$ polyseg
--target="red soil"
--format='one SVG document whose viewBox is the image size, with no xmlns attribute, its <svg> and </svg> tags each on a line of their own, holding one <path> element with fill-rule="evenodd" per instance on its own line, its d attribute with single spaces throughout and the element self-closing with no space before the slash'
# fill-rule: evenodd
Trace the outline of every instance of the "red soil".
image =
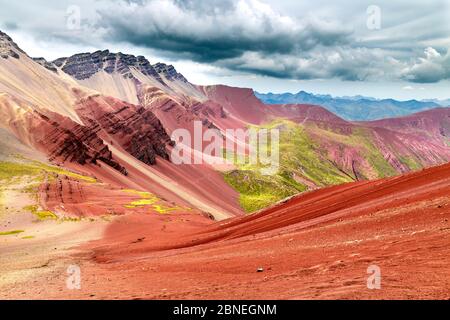
<svg viewBox="0 0 450 320">
<path fill-rule="evenodd" d="M 121 215 L 136 212 L 145 213 L 148 209 L 138 207 L 131 210 L 125 207 L 132 202 L 142 199 L 139 195 L 125 192 L 120 189 L 112 187 L 108 185 L 95 183 L 88 183 L 81 181 L 62 175 L 58 175 L 52 182 L 47 182 L 42 184 L 39 189 L 39 199 L 43 207 L 60 215 L 80 218 L 111 215 Z"/>
<path fill-rule="evenodd" d="M 126 215 L 112 223 L 101 240 L 92 242 L 82 248 L 83 286 L 81 290 L 57 292 L 64 275 L 49 281 L 47 296 L 54 298 L 69 298 L 212 299 L 299 299 L 310 298 L 317 299 L 427 298 L 450 299 L 450 164 L 394 178 L 367 182 L 358 182 L 309 192 L 254 215 L 215 223 L 190 213 L 164 216 L 150 215 Z M 381 290 L 367 289 L 367 269 L 371 264 L 381 267 Z M 260 266 L 264 272 L 256 272 Z"/>
<path fill-rule="evenodd" d="M 375 127 L 386 128 L 396 131 L 405 133 L 409 133 L 417 135 L 426 133 L 425 134 L 438 140 L 442 140 L 450 134 L 450 108 L 441 108 L 425 111 L 402 117 L 386 119 L 368 122 L 366 122 L 367 125 Z"/>
</svg>

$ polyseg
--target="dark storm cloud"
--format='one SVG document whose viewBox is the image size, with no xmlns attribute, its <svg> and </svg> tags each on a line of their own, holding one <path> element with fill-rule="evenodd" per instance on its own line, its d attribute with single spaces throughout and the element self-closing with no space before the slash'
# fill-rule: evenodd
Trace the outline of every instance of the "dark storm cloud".
<svg viewBox="0 0 450 320">
<path fill-rule="evenodd" d="M 394 60 L 384 58 L 384 52 L 380 50 L 372 50 L 361 48 L 354 49 L 347 47 L 333 47 L 333 48 L 313 50 L 309 53 L 294 56 L 282 54 L 264 55 L 260 53 L 245 53 L 240 57 L 217 62 L 221 67 L 238 71 L 246 71 L 251 73 L 279 78 L 290 79 L 302 79 L 306 80 L 315 79 L 324 79 L 337 78 L 349 81 L 363 81 L 372 78 L 382 78 L 386 76 L 384 70 L 388 68 L 396 68 Z"/>
<path fill-rule="evenodd" d="M 115 8 L 99 10 L 101 18 L 99 25 L 107 30 L 107 36 L 116 41 L 124 41 L 137 45 L 165 51 L 181 57 L 209 63 L 241 56 L 246 52 L 259 52 L 265 54 L 295 54 L 308 51 L 318 46 L 326 47 L 348 43 L 351 33 L 350 29 L 335 23 L 317 20 L 300 22 L 295 19 L 278 14 L 267 5 L 257 1 L 201 1 L 185 0 L 163 1 L 156 0 L 130 4 L 126 2 L 117 3 L 121 8 L 121 15 L 116 14 Z"/>
</svg>

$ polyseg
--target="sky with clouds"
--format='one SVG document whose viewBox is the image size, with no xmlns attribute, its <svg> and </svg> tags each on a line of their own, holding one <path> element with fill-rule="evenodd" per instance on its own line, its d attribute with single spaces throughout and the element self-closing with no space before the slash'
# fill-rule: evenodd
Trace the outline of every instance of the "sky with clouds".
<svg viewBox="0 0 450 320">
<path fill-rule="evenodd" d="M 321 0 L 309 1 L 287 0 L 112 0 L 65 0 L 59 1 L 33 0 L 21 2 L 1 0 L 0 30 L 8 33 L 31 56 L 42 56 L 49 60 L 81 52 L 105 49 L 146 56 L 152 63 L 161 62 L 171 63 L 192 82 L 200 84 L 222 83 L 236 86 L 251 87 L 261 92 L 296 92 L 300 90 L 341 96 L 362 94 L 377 97 L 391 97 L 401 99 L 418 98 L 450 98 L 450 0 L 411 1 L 401 0 L 354 1 L 342 0 Z"/>
</svg>

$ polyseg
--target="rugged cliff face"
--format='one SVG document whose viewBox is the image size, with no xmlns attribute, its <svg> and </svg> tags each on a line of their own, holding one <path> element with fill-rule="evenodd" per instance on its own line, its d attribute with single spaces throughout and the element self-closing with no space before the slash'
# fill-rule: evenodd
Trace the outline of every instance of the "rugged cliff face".
<svg viewBox="0 0 450 320">
<path fill-rule="evenodd" d="M 82 53 L 74 55 L 70 57 L 60 58 L 52 62 L 46 62 L 47 67 L 53 66 L 59 68 L 66 73 L 78 80 L 86 80 L 102 70 L 109 74 L 117 73 L 121 75 L 125 78 L 133 79 L 138 83 L 142 82 L 132 72 L 137 71 L 144 75 L 154 79 L 163 85 L 166 85 L 165 81 L 173 81 L 178 80 L 187 83 L 187 79 L 181 74 L 177 72 L 173 66 L 162 63 L 157 63 L 153 65 L 143 56 L 136 56 L 128 54 L 118 53 L 112 53 L 108 50 L 98 51 L 92 53 Z"/>
<path fill-rule="evenodd" d="M 34 61 L 47 69 L 55 73 L 57 73 L 57 69 L 53 63 L 52 62 L 48 62 L 45 58 L 41 57 L 37 58 L 32 58 L 33 60 Z"/>
<path fill-rule="evenodd" d="M 0 91 L 4 91 L 0 100 L 4 128 L 12 131 L 23 141 L 46 153 L 51 161 L 72 162 L 80 164 L 104 162 L 122 173 L 127 174 L 126 169 L 117 162 L 108 147 L 107 143 L 116 143 L 133 156 L 149 165 L 155 164 L 158 156 L 166 160 L 170 159 L 165 146 L 172 144 L 168 135 L 152 111 L 116 99 L 90 93 L 88 89 L 74 86 L 59 77 L 60 68 L 77 79 L 85 79 L 102 70 L 108 73 L 117 73 L 138 83 L 132 74 L 132 68 L 163 83 L 162 79 L 157 72 L 144 57 L 120 54 L 113 54 L 108 51 L 99 51 L 92 54 L 82 54 L 49 62 L 42 58 L 31 58 L 13 42 L 11 38 L 4 33 L 0 33 L 0 55 L 2 60 L 17 60 L 13 63 L 7 62 L 0 64 L 3 76 L 0 80 Z M 171 68 L 158 65 L 158 69 L 169 76 L 176 76 Z M 47 100 L 52 100 L 52 104 L 47 104 Z"/>
<path fill-rule="evenodd" d="M 102 51 L 97 51 L 93 53 L 82 53 L 66 58 L 60 58 L 52 62 L 56 67 L 60 68 L 64 72 L 79 80 L 87 79 L 103 69 L 108 75 L 116 72 L 126 78 L 137 80 L 132 73 L 132 68 L 139 71 L 143 74 L 152 77 L 164 85 L 164 83 L 158 72 L 144 56 L 137 56 L 120 53 L 112 53 L 107 50 Z"/>
<path fill-rule="evenodd" d="M 73 122 L 69 119 L 61 117 L 55 114 L 51 114 L 45 115 L 36 111 L 33 113 L 38 117 L 40 121 L 35 121 L 33 126 L 29 127 L 31 132 L 41 131 L 43 133 L 37 136 L 35 143 L 45 149 L 49 154 L 50 161 L 56 160 L 64 162 L 68 161 L 72 162 L 76 162 L 82 165 L 89 163 L 97 164 L 99 160 L 114 168 L 123 174 L 127 174 L 126 169 L 119 164 L 113 157 L 111 152 L 98 135 L 101 128 L 97 125 L 87 126 L 83 126 Z"/>
<path fill-rule="evenodd" d="M 120 145 L 123 149 L 127 151 L 136 158 L 145 163 L 151 165 L 156 164 L 156 157 L 158 156 L 169 161 L 169 156 L 165 147 L 173 144 L 161 123 L 156 117 L 151 110 L 146 109 L 141 106 L 132 105 L 111 97 L 105 97 L 97 95 L 81 99 L 77 105 L 76 108 L 84 122 L 92 127 L 99 127 L 104 131 L 103 137 L 107 142 Z"/>
<path fill-rule="evenodd" d="M 108 147 L 98 135 L 101 127 L 95 124 L 87 125 L 80 124 L 67 117 L 51 111 L 47 109 L 43 109 L 38 107 L 32 108 L 25 102 L 19 99 L 4 94 L 0 96 L 0 126 L 7 130 L 17 137 L 21 142 L 47 155 L 48 159 L 59 163 L 64 163 L 71 162 L 83 165 L 90 163 L 97 164 L 99 160 L 126 175 L 127 173 L 126 169 L 116 161 Z"/>
<path fill-rule="evenodd" d="M 10 37 L 6 34 L 0 31 L 0 58 L 5 59 L 7 59 L 11 57 L 17 59 L 21 58 L 17 52 L 24 53 Z"/>
<path fill-rule="evenodd" d="M 167 80 L 171 81 L 178 80 L 187 83 L 188 81 L 182 74 L 177 72 L 174 66 L 165 64 L 163 63 L 157 63 L 152 66 L 157 73 L 159 74 L 163 74 Z"/>
</svg>

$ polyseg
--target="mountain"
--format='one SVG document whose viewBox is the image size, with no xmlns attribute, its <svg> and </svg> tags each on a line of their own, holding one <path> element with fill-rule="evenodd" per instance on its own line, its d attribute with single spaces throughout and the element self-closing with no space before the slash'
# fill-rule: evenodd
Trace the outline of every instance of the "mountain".
<svg viewBox="0 0 450 320">
<path fill-rule="evenodd" d="M 449 139 L 450 133 L 450 117 L 448 113 L 448 108 L 437 108 L 437 109 L 425 111 L 407 116 L 396 118 L 379 120 L 367 122 L 366 125 L 374 127 L 386 128 L 398 132 L 420 136 L 426 136 L 447 145 L 450 143 Z"/>
<path fill-rule="evenodd" d="M 169 150 L 173 145 L 168 132 L 152 110 L 139 104 L 133 104 L 99 92 L 80 83 L 84 81 L 70 76 L 56 67 L 41 66 L 42 58 L 37 62 L 24 53 L 7 35 L 1 34 L 2 57 L 0 63 L 0 127 L 17 138 L 23 144 L 41 154 L 53 163 L 96 178 L 119 188 L 135 189 L 156 194 L 161 198 L 181 206 L 198 208 L 208 214 L 215 215 L 218 219 L 242 212 L 237 201 L 237 193 L 224 181 L 219 173 L 212 169 L 204 166 L 192 166 L 190 170 L 183 166 L 174 166 L 169 160 Z M 159 65 L 157 70 L 161 73 L 161 81 L 167 81 L 167 86 L 158 81 L 160 87 L 151 87 L 161 93 L 160 86 L 171 93 L 176 88 L 181 96 L 194 87 L 188 83 L 184 86 L 180 76 L 171 75 L 171 68 Z M 110 75 L 103 71 L 94 74 L 110 78 L 109 84 L 118 98 L 126 91 L 113 86 L 115 78 L 124 90 L 128 84 L 131 92 L 131 86 L 147 89 L 135 79 L 130 79 L 130 74 Z M 88 69 L 93 58 L 79 63 L 76 75 L 81 79 L 82 70 Z M 209 180 L 221 187 L 206 192 L 209 187 L 195 182 L 204 179 Z M 144 76 L 132 67 L 134 74 L 146 81 L 156 81 L 153 76 Z M 122 71 L 120 54 L 115 64 Z M 64 62 L 60 68 L 71 65 Z M 107 82 L 91 82 L 102 85 Z M 85 82 L 93 80 L 85 77 Z M 74 60 L 81 61 L 78 55 Z M 222 201 L 223 194 L 228 194 Z"/>
<path fill-rule="evenodd" d="M 392 99 L 377 99 L 359 96 L 351 97 L 333 97 L 329 95 L 317 95 L 301 91 L 296 94 L 289 93 L 277 94 L 270 93 L 266 94 L 259 93 L 255 93 L 258 98 L 265 103 L 270 104 L 311 104 L 323 106 L 332 112 L 349 121 L 361 121 L 372 120 L 402 116 L 442 106 L 440 103 L 433 101 L 419 101 L 415 100 L 403 101 L 399 101 Z"/>
<path fill-rule="evenodd" d="M 450 99 L 438 100 L 440 99 L 426 99 L 424 100 L 420 100 L 423 102 L 432 102 L 437 104 L 443 107 L 447 107 L 450 106 Z"/>
</svg>

